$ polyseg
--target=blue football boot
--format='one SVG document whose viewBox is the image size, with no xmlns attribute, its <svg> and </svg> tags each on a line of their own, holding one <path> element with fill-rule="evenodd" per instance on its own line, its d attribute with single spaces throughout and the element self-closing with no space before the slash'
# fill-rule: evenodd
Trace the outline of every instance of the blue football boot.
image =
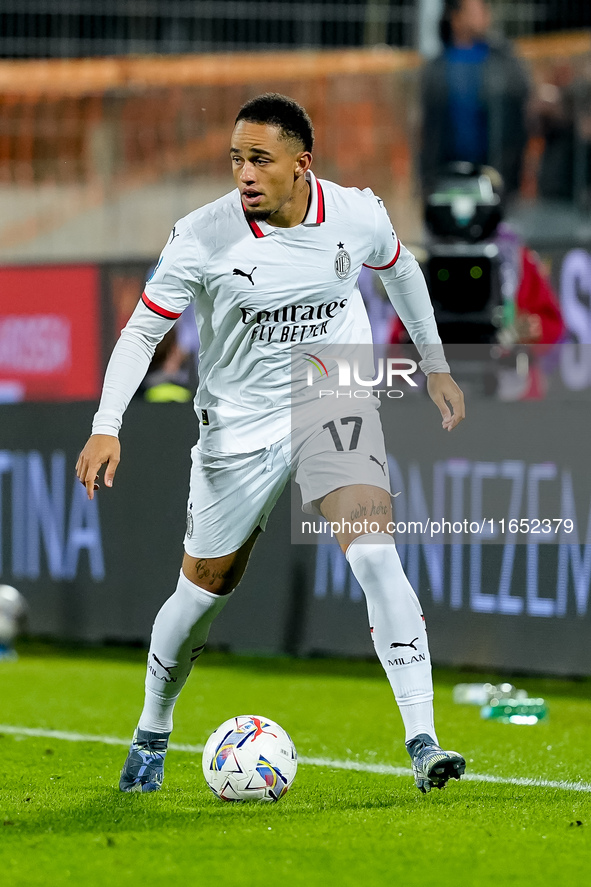
<svg viewBox="0 0 591 887">
<path fill-rule="evenodd" d="M 420 734 L 405 744 L 411 758 L 414 777 L 417 786 L 422 793 L 430 792 L 432 787 L 443 789 L 450 778 L 458 779 L 464 774 L 466 765 L 465 760 L 460 754 L 454 751 L 443 751 L 428 734 Z"/>
<path fill-rule="evenodd" d="M 142 730 L 138 727 L 135 731 L 126 761 L 121 772 L 119 787 L 122 792 L 151 792 L 158 791 L 162 785 L 164 773 L 164 762 L 170 733 L 160 734 Z"/>
</svg>

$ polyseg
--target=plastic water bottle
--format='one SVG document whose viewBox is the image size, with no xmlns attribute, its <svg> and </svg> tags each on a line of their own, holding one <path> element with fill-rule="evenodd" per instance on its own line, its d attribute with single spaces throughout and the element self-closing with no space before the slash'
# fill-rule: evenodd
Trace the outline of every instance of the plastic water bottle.
<svg viewBox="0 0 591 887">
<path fill-rule="evenodd" d="M 489 703 L 490 698 L 494 695 L 496 687 L 490 683 L 460 683 L 453 687 L 453 703 L 462 704 L 483 706 Z"/>
<path fill-rule="evenodd" d="M 482 719 L 494 720 L 501 723 L 524 725 L 535 725 L 548 716 L 548 709 L 545 700 L 541 698 L 498 698 L 494 697 L 480 709 Z"/>
<path fill-rule="evenodd" d="M 453 701 L 458 704 L 465 704 L 483 706 L 489 703 L 492 698 L 508 698 L 523 699 L 527 697 L 527 692 L 523 690 L 518 690 L 511 684 L 506 682 L 496 685 L 488 683 L 464 683 L 456 685 L 453 689 Z"/>
</svg>

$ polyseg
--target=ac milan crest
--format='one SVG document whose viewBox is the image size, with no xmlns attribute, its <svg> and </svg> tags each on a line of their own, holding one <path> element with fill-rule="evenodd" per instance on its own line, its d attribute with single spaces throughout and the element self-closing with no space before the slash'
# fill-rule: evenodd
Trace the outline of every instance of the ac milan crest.
<svg viewBox="0 0 591 887">
<path fill-rule="evenodd" d="M 340 242 L 338 244 L 339 249 L 336 255 L 334 265 L 336 274 L 340 279 L 344 279 L 349 273 L 351 266 L 351 258 L 348 252 L 343 248 L 344 244 Z"/>
</svg>

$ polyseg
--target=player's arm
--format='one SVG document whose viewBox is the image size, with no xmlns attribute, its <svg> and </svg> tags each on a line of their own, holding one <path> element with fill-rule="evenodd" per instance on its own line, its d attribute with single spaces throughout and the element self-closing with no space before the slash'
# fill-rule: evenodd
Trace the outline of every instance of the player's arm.
<svg viewBox="0 0 591 887">
<path fill-rule="evenodd" d="M 425 279 L 419 264 L 411 253 L 399 243 L 398 259 L 389 267 L 377 269 L 390 300 L 421 356 L 420 367 L 428 378 L 427 384 L 429 395 L 441 412 L 443 428 L 450 431 L 466 416 L 463 393 L 451 376 L 437 328 L 433 309 Z"/>
<path fill-rule="evenodd" d="M 100 467 L 106 463 L 104 478 L 105 486 L 112 486 L 115 472 L 120 460 L 120 444 L 118 438 L 124 412 L 148 370 L 156 346 L 173 325 L 176 318 L 167 318 L 156 313 L 140 301 L 127 325 L 122 332 L 110 359 L 106 372 L 100 404 L 93 421 L 91 436 L 80 454 L 76 467 L 77 476 L 87 489 L 88 498 L 92 499 L 98 486 L 96 480 Z"/>
<path fill-rule="evenodd" d="M 111 487 L 120 456 L 119 432 L 125 410 L 148 370 L 156 346 L 195 297 L 201 286 L 201 250 L 190 224 L 183 219 L 174 228 L 142 297 L 132 316 L 120 336 L 107 367 L 100 404 L 93 421 L 92 434 L 81 453 L 76 466 L 77 475 L 86 488 L 89 499 L 93 498 L 98 471 L 105 463 L 105 485 Z"/>
</svg>

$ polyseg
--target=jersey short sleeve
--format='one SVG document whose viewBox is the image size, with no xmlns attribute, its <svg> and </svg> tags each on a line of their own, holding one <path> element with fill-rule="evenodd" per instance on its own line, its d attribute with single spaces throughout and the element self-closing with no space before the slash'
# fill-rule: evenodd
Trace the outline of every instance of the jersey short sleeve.
<svg viewBox="0 0 591 887">
<path fill-rule="evenodd" d="M 372 250 L 364 263 L 366 267 L 379 271 L 392 267 L 396 262 L 400 254 L 400 243 L 391 222 L 383 201 L 374 195 L 370 189 L 366 189 L 362 192 L 372 203 L 375 222 Z"/>
<path fill-rule="evenodd" d="M 186 218 L 174 225 L 169 239 L 161 254 L 157 264 L 146 284 L 142 299 L 146 306 L 160 316 L 170 319 L 177 319 L 194 299 L 202 284 L 203 265 L 200 247 L 191 225 Z"/>
</svg>

